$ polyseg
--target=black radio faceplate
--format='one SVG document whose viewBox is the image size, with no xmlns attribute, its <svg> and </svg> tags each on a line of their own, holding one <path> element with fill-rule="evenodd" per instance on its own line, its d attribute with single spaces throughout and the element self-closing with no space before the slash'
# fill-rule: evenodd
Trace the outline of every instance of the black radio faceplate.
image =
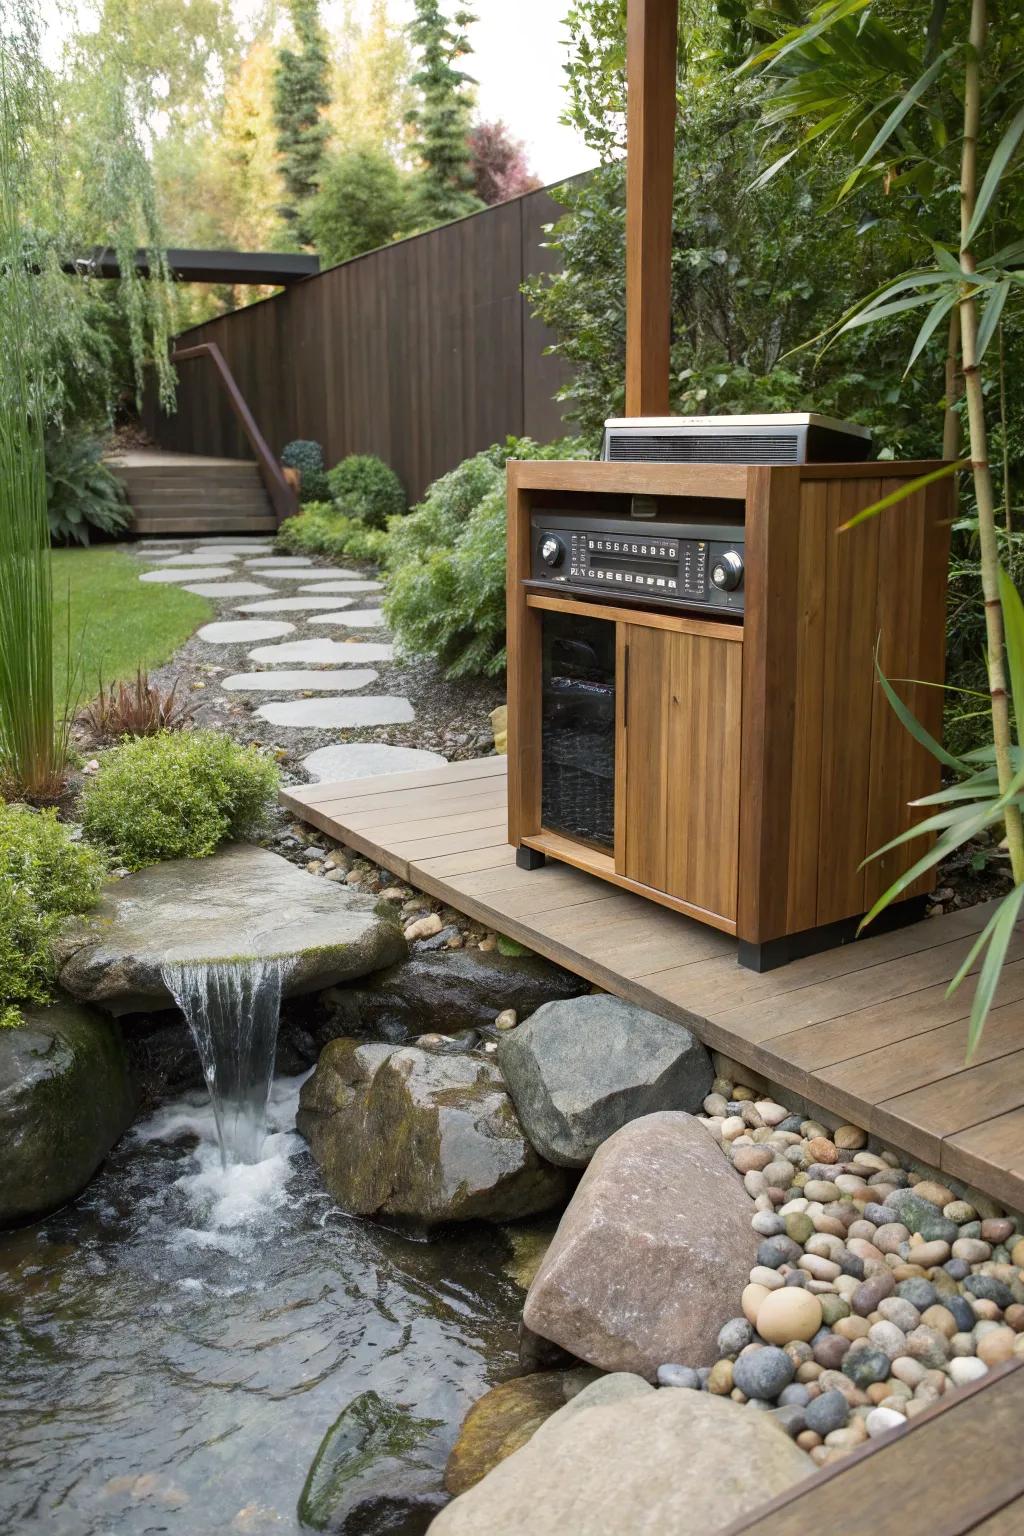
<svg viewBox="0 0 1024 1536">
<path fill-rule="evenodd" d="M 742 613 L 744 606 L 744 531 L 742 521 L 708 519 L 692 523 L 603 518 L 539 511 L 531 515 L 531 579 L 558 587 L 683 607 L 697 606 Z"/>
</svg>

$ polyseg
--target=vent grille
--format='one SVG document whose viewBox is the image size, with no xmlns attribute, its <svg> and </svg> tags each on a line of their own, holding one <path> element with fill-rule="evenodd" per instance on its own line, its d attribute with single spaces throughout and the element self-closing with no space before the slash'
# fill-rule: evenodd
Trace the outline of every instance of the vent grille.
<svg viewBox="0 0 1024 1536">
<path fill-rule="evenodd" d="M 609 459 L 613 461 L 645 461 L 675 463 L 795 464 L 799 462 L 799 435 L 795 433 L 759 434 L 623 433 L 611 432 L 609 436 Z"/>
</svg>

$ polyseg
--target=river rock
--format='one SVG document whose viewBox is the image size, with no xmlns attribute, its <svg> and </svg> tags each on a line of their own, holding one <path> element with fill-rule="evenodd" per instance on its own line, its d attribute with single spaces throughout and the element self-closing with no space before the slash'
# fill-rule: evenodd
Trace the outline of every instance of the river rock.
<svg viewBox="0 0 1024 1536">
<path fill-rule="evenodd" d="M 653 1381 L 660 1363 L 677 1360 L 696 1368 L 715 1364 L 723 1304 L 742 1293 L 754 1256 L 757 1238 L 750 1225 L 752 1204 L 720 1148 L 701 1123 L 684 1112 L 662 1111 L 630 1122 L 602 1144 L 588 1166 L 528 1294 L 523 1314 L 529 1328 L 607 1371 L 633 1371 Z"/>
<path fill-rule="evenodd" d="M 406 962 L 386 968 L 369 977 L 362 986 L 329 993 L 326 1000 L 333 1010 L 332 1035 L 359 1035 L 400 1042 L 424 1032 L 454 1033 L 494 1021 L 504 1010 L 513 1008 L 521 1021 L 549 1001 L 575 997 L 589 989 L 586 981 L 536 955 L 506 956 L 496 950 L 460 949 L 414 953 Z"/>
<path fill-rule="evenodd" d="M 599 1377 L 594 1368 L 582 1367 L 572 1370 L 546 1371 L 500 1383 L 472 1406 L 463 1423 L 444 1474 L 444 1487 L 453 1495 L 460 1495 L 481 1480 L 491 1469 L 526 1443 L 545 1420 Z"/>
<path fill-rule="evenodd" d="M 686 1391 L 635 1392 L 615 1402 L 600 1396 L 607 1383 L 599 1381 L 546 1421 L 527 1444 L 444 1510 L 430 1527 L 430 1536 L 509 1536 L 620 1536 L 626 1532 L 714 1532 L 813 1473 L 813 1465 L 769 1414 L 752 1412 L 722 1397 Z"/>
<path fill-rule="evenodd" d="M 0 1226 L 24 1222 L 52 1211 L 80 1192 L 130 1123 L 135 1105 L 125 1052 L 118 1027 L 100 1013 L 62 1001 L 51 1006 L 24 1010 L 21 1025 L 0 1031 Z"/>
<path fill-rule="evenodd" d="M 525 1023 L 499 1041 L 497 1060 L 529 1139 L 547 1160 L 568 1167 L 585 1167 L 600 1144 L 629 1121 L 659 1110 L 699 1110 L 714 1077 L 710 1057 L 698 1040 L 682 1026 L 608 994 L 594 994 L 545 1004 Z"/>
<path fill-rule="evenodd" d="M 496 1065 L 488 1059 L 469 1055 L 440 1055 L 418 1049 L 340 1039 L 327 1045 L 311 1078 L 303 1085 L 296 1126 L 308 1141 L 327 1188 L 341 1206 L 352 1214 L 391 1217 L 428 1229 L 441 1223 L 477 1219 L 504 1221 L 532 1215 L 564 1202 L 569 1190 L 567 1174 L 543 1162 L 526 1140 Z"/>
<path fill-rule="evenodd" d="M 361 976 L 404 957 L 407 948 L 392 910 L 340 884 L 314 879 L 277 854 L 247 844 L 232 844 L 205 859 L 170 861 L 146 868 L 108 886 L 96 911 L 72 925 L 57 945 L 60 984 L 75 996 L 101 1005 L 115 1015 L 159 1010 L 175 1006 L 160 973 L 165 964 L 280 958 L 288 961 L 283 990 L 286 996 L 301 995 Z"/>
<path fill-rule="evenodd" d="M 444 1498 L 436 1489 L 437 1470 L 421 1449 L 438 1426 L 436 1421 L 418 1419 L 379 1397 L 377 1393 L 369 1390 L 349 1402 L 325 1436 L 312 1463 L 298 1503 L 298 1517 L 303 1527 L 340 1536 L 364 1536 L 371 1531 L 392 1532 L 407 1536 L 425 1532 Z"/>
</svg>

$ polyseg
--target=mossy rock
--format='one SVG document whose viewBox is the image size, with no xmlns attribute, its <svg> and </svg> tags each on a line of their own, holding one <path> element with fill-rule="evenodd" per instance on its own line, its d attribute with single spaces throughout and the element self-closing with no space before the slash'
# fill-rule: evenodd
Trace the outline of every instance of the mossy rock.
<svg viewBox="0 0 1024 1536">
<path fill-rule="evenodd" d="M 429 1458 L 421 1453 L 425 1443 L 441 1422 L 416 1418 L 381 1398 L 377 1393 L 369 1390 L 350 1401 L 324 1437 L 312 1463 L 298 1503 L 297 1516 L 304 1527 L 341 1536 L 368 1536 L 379 1531 L 400 1536 L 417 1536 L 426 1529 L 443 1500 L 436 1486 L 436 1473 Z"/>
<path fill-rule="evenodd" d="M 581 1367 L 573 1370 L 544 1372 L 521 1377 L 498 1385 L 472 1406 L 464 1422 L 446 1467 L 444 1485 L 450 1494 L 457 1496 L 473 1486 L 502 1461 L 526 1444 L 543 1422 L 602 1374 L 595 1368 Z"/>
<path fill-rule="evenodd" d="M 125 1051 L 118 1026 L 97 1012 L 62 1001 L 54 1005 L 24 1011 L 21 1026 L 0 1032 L 0 1226 L 25 1222 L 56 1209 L 80 1192 L 132 1120 L 135 1104 Z"/>
</svg>

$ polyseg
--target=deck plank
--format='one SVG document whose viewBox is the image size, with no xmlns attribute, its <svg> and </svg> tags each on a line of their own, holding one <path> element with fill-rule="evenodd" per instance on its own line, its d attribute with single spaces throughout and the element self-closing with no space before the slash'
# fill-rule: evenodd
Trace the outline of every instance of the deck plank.
<svg viewBox="0 0 1024 1536">
<path fill-rule="evenodd" d="M 1016 1208 L 1024 1208 L 1024 944 L 1015 939 L 985 1036 L 971 1066 L 964 1064 L 971 982 L 949 999 L 946 987 L 991 911 L 989 903 L 842 946 L 761 975 L 737 967 L 734 938 L 567 865 L 551 861 L 537 871 L 520 870 L 506 838 L 504 758 L 492 757 L 394 775 L 294 787 L 281 793 L 291 811 L 411 883 L 610 991 L 692 1027 L 706 1043 L 776 1084 Z"/>
</svg>

